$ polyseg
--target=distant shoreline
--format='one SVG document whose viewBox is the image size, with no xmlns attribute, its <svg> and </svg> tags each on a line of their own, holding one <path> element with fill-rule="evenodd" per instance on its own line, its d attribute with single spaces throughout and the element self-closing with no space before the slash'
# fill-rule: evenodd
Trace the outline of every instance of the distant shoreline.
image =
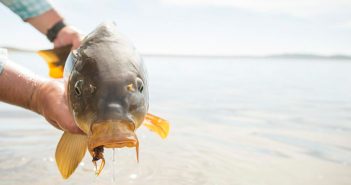
<svg viewBox="0 0 351 185">
<path fill-rule="evenodd" d="M 338 60 L 351 60 L 351 55 L 327 55 L 305 54 L 298 53 L 284 54 L 262 55 L 200 55 L 178 54 L 155 54 L 141 53 L 142 56 L 146 57 L 150 57 L 181 58 L 213 58 L 218 59 L 216 58 L 231 59 L 308 59 L 315 60 L 313 59 L 326 60 L 331 60 L 329 59 Z M 11 51 L 16 52 L 35 52 L 37 51 L 32 49 L 18 48 L 8 47 L 4 47 L 2 48 L 7 48 L 11 53 Z"/>
<path fill-rule="evenodd" d="M 218 59 L 216 58 L 231 59 L 308 59 L 315 60 L 313 59 L 331 60 L 329 59 L 338 60 L 351 60 L 351 56 L 345 55 L 334 55 L 326 56 L 322 55 L 304 54 L 287 54 L 267 55 L 256 55 L 258 56 L 252 55 L 202 55 L 185 55 L 181 54 L 177 55 L 171 54 L 142 54 L 143 56 L 148 57 L 161 57 L 170 58 L 168 57 L 177 58 L 211 58 Z"/>
</svg>

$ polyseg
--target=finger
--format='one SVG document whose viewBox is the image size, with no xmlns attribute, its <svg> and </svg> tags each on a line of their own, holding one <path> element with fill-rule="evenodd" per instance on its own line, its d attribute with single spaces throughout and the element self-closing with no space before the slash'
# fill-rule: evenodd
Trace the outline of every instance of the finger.
<svg viewBox="0 0 351 185">
<path fill-rule="evenodd" d="M 51 119 L 46 118 L 46 119 L 51 125 L 60 130 L 63 130 L 56 121 L 55 121 Z"/>
<path fill-rule="evenodd" d="M 74 41 L 72 44 L 72 50 L 77 49 L 80 45 L 80 41 Z"/>
<path fill-rule="evenodd" d="M 59 48 L 63 46 L 62 41 L 61 43 L 61 39 L 55 39 L 54 43 L 53 41 L 54 47 L 55 48 Z"/>
<path fill-rule="evenodd" d="M 79 127 L 75 126 L 69 129 L 71 130 L 69 131 L 70 133 L 79 134 L 85 135 L 85 134 Z"/>
<path fill-rule="evenodd" d="M 81 36 L 77 34 L 76 39 L 75 37 L 72 43 L 73 46 L 72 49 L 76 49 L 80 46 L 81 40 Z"/>
<path fill-rule="evenodd" d="M 60 126 L 66 131 L 70 132 L 71 133 L 80 134 L 84 134 L 84 133 L 76 124 L 73 118 L 70 116 L 65 115 L 65 116 L 60 117 L 63 118 L 63 119 L 59 121 Z"/>
<path fill-rule="evenodd" d="M 60 125 L 64 131 L 65 131 L 76 134 L 84 134 L 84 132 L 74 123 L 76 122 L 72 122 L 62 121 L 61 120 Z"/>
</svg>

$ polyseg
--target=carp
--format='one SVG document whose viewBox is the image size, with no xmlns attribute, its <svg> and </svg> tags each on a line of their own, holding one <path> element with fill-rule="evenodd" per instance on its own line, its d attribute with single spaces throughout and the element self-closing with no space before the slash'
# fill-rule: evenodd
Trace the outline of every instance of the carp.
<svg viewBox="0 0 351 185">
<path fill-rule="evenodd" d="M 92 161 L 95 166 L 97 176 L 103 169 L 105 162 L 103 153 L 105 148 L 136 147 L 137 161 L 139 157 L 139 141 L 135 132 L 139 127 L 143 124 L 151 130 L 155 132 L 163 138 L 167 137 L 169 130 L 169 123 L 165 120 L 149 113 L 148 114 L 149 102 L 149 96 L 147 76 L 145 66 L 141 57 L 133 46 L 117 29 L 115 23 L 105 23 L 99 26 L 82 40 L 81 45 L 78 49 L 72 51 L 70 46 L 48 50 L 43 50 L 38 52 L 48 63 L 50 71 L 50 76 L 56 78 L 64 78 L 66 94 L 69 108 L 74 118 L 76 124 L 84 133 L 84 135 L 64 132 L 57 146 L 55 157 L 58 168 L 63 178 L 67 179 L 74 171 L 85 155 L 87 149 L 92 157 Z M 101 160 L 100 168 L 97 167 L 97 161 Z"/>
</svg>

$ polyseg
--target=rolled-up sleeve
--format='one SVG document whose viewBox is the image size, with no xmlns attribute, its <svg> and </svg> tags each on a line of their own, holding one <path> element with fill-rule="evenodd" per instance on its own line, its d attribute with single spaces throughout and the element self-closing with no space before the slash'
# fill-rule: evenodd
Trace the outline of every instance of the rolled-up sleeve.
<svg viewBox="0 0 351 185">
<path fill-rule="evenodd" d="M 1 4 L 2 3 L 10 9 L 19 16 L 20 16 L 22 20 L 25 20 L 32 17 L 40 15 L 45 12 L 53 8 L 52 7 L 52 6 L 48 1 L 44 0 L 0 0 Z"/>
</svg>

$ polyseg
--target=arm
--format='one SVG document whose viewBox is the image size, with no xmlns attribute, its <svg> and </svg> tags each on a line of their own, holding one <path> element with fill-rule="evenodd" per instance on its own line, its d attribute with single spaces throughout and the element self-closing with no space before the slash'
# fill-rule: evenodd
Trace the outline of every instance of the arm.
<svg viewBox="0 0 351 185">
<path fill-rule="evenodd" d="M 3 63 L 7 60 L 3 53 L 0 52 L 0 101 L 2 101 L 29 109 L 42 115 L 55 127 L 63 130 L 75 133 L 83 133 L 76 125 L 71 114 L 68 109 L 66 97 L 64 91 L 63 84 L 57 81 L 51 80 L 44 80 L 12 63 L 10 62 Z M 39 31 L 44 34 L 55 24 L 63 18 L 61 17 L 46 0 L 0 0 L 0 2 L 8 7 L 25 21 L 29 23 Z M 59 47 L 72 44 L 75 49 L 80 45 L 80 35 L 73 28 L 66 26 L 58 32 L 57 38 L 53 41 L 55 47 Z"/>
<path fill-rule="evenodd" d="M 63 17 L 45 0 L 0 0 L 0 2 L 9 8 L 15 13 L 20 16 L 22 20 L 30 24 L 40 32 L 46 36 L 48 30 L 53 27 L 56 23 L 63 20 Z M 72 44 L 74 49 L 79 47 L 81 36 L 74 28 L 70 26 L 66 26 L 58 32 L 56 39 L 53 41 L 54 47 L 60 47 Z"/>
<path fill-rule="evenodd" d="M 63 19 L 56 10 L 52 9 L 38 16 L 32 17 L 26 20 L 25 21 L 29 23 L 40 32 L 44 34 L 45 35 L 47 35 L 47 31 L 51 28 L 58 22 L 63 20 Z M 56 38 L 53 42 L 55 48 L 64 46 L 72 44 L 74 49 L 78 48 L 80 44 L 81 36 L 78 31 L 76 31 L 73 27 L 69 26 L 66 26 L 58 32 L 58 34 Z"/>
<path fill-rule="evenodd" d="M 70 114 L 64 92 L 63 84 L 57 81 L 53 81 L 44 80 L 29 72 L 23 69 L 11 62 L 7 61 L 6 64 L 0 58 L 0 101 L 2 101 L 28 109 L 43 115 L 51 124 L 57 128 L 74 133 L 83 133 L 75 124 L 72 115 Z"/>
</svg>

